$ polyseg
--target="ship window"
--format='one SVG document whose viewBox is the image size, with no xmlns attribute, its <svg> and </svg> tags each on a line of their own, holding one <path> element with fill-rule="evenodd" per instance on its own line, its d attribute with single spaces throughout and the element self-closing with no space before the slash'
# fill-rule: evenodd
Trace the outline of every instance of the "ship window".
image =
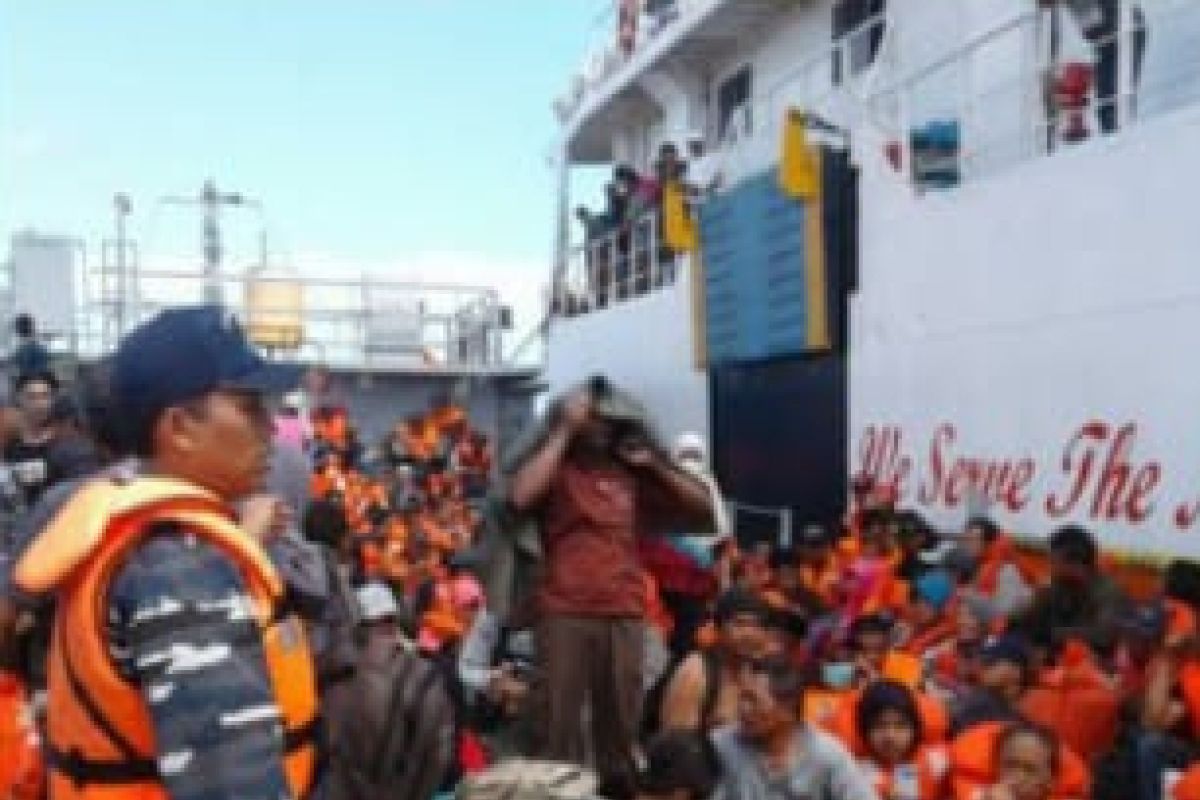
<svg viewBox="0 0 1200 800">
<path fill-rule="evenodd" d="M 721 82 L 717 92 L 718 110 L 718 137 L 721 142 L 734 141 L 748 136 L 751 132 L 751 122 L 752 71 L 750 65 L 745 65 Z"/>
<path fill-rule="evenodd" d="M 834 50 L 832 58 L 832 85 L 840 85 L 846 77 L 859 74 L 873 63 L 881 46 L 885 27 L 886 0 L 838 0 L 833 9 L 832 35 L 834 42 L 843 44 Z"/>
</svg>

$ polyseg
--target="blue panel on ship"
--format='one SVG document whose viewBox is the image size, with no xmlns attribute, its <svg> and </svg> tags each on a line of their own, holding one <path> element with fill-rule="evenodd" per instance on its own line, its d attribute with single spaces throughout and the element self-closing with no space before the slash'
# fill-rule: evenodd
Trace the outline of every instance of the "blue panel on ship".
<svg viewBox="0 0 1200 800">
<path fill-rule="evenodd" d="M 706 271 L 708 356 L 711 364 L 751 361 L 804 352 L 806 344 L 806 317 L 803 205 L 780 192 L 776 171 L 772 169 L 710 199 L 700 210 L 700 227 Z"/>
</svg>

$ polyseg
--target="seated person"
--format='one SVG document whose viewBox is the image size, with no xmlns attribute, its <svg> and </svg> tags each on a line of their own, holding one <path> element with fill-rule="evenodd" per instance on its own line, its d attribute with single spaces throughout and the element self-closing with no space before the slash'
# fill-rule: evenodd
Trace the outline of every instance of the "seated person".
<svg viewBox="0 0 1200 800">
<path fill-rule="evenodd" d="M 993 723 L 977 726 L 954 742 L 951 753 L 951 777 L 954 800 L 1087 800 L 1090 790 L 1090 775 L 1084 762 L 1060 743 L 1052 732 L 1030 723 L 1018 722 L 1006 724 Z"/>
<path fill-rule="evenodd" d="M 978 664 L 979 652 L 987 640 L 993 623 L 990 605 L 986 600 L 972 593 L 964 592 L 954 606 L 954 634 L 951 639 L 927 651 L 924 657 L 930 669 L 929 687 L 950 703 L 958 702 L 974 685 Z"/>
<path fill-rule="evenodd" d="M 855 685 L 859 687 L 865 686 L 882 677 L 885 660 L 891 650 L 894 622 L 886 616 L 879 613 L 858 618 L 851 626 L 848 643 L 855 662 Z"/>
<path fill-rule="evenodd" d="M 1016 558 L 1015 548 L 1011 539 L 1001 533 L 996 524 L 986 517 L 976 517 L 969 521 L 965 529 L 960 545 L 964 555 L 973 567 L 968 585 L 990 602 L 994 613 L 999 616 L 1009 616 L 1023 609 L 1032 599 L 1031 578 L 1022 568 Z"/>
<path fill-rule="evenodd" d="M 909 603 L 897 632 L 897 643 L 905 652 L 920 658 L 935 647 L 943 644 L 954 636 L 954 626 L 946 614 L 954 598 L 954 580 L 948 572 L 938 567 L 924 572 L 914 580 Z"/>
<path fill-rule="evenodd" d="M 983 647 L 978 656 L 979 667 L 973 684 L 952 709 L 951 732 L 956 736 L 978 724 L 992 722 L 1016 722 L 1024 719 L 1020 709 L 1021 700 L 1033 682 L 1031 655 L 1027 644 L 1016 636 L 1006 636 L 994 640 Z"/>
<path fill-rule="evenodd" d="M 724 796 L 733 800 L 793 800 L 814 787 L 821 787 L 821 800 L 878 800 L 879 796 L 840 741 L 805 722 L 800 713 L 805 681 L 799 671 L 782 659 L 770 659 L 748 666 L 742 682 L 737 722 L 719 729 L 711 736 L 722 766 Z"/>
<path fill-rule="evenodd" d="M 925 743 L 924 721 L 913 692 L 901 684 L 882 680 L 866 689 L 855 703 L 855 741 L 843 742 L 859 760 L 864 773 L 872 782 L 881 798 L 889 800 L 941 800 L 945 795 L 949 764 L 946 748 L 938 743 Z"/>
<path fill-rule="evenodd" d="M 664 676 L 657 725 L 647 723 L 654 731 L 679 730 L 706 731 L 735 720 L 738 708 L 739 684 L 744 666 L 762 655 L 767 647 L 767 629 L 769 609 L 753 595 L 743 590 L 731 590 L 718 601 L 715 614 L 717 637 L 716 644 L 707 652 L 697 650 L 683 659 L 673 671 Z M 652 692 L 647 702 L 654 700 Z"/>
<path fill-rule="evenodd" d="M 801 529 L 796 546 L 796 557 L 799 564 L 800 579 L 805 589 L 815 595 L 827 606 L 834 605 L 838 601 L 837 591 L 840 578 L 841 567 L 835 553 L 835 543 L 833 534 L 827 527 L 819 524 L 810 524 Z"/>
</svg>

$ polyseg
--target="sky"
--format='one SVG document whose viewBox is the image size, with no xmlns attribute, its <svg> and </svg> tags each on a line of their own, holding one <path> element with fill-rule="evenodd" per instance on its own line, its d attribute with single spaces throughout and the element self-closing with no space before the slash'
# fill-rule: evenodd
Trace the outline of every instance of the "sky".
<svg viewBox="0 0 1200 800">
<path fill-rule="evenodd" d="M 169 0 L 0 0 L 0 238 L 24 228 L 85 238 L 92 260 L 113 229 L 112 196 L 124 190 L 134 201 L 130 227 L 146 266 L 199 261 L 199 212 L 158 202 L 165 195 L 194 195 L 210 176 L 224 190 L 245 192 L 263 203 L 262 218 L 244 209 L 226 215 L 229 268 L 257 261 L 257 236 L 265 224 L 271 257 L 305 271 L 498 284 L 527 306 L 549 275 L 556 179 L 549 160 L 557 132 L 550 105 L 601 31 L 604 0 Z"/>
</svg>

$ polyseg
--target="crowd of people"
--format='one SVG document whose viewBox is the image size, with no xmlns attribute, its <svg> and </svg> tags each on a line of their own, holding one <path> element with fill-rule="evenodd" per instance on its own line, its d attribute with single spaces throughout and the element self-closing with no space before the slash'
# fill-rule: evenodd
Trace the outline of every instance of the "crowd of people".
<svg viewBox="0 0 1200 800">
<path fill-rule="evenodd" d="M 0 796 L 17 798 L 170 797 L 430 798 L 455 790 L 463 799 L 510 796 L 755 800 L 1193 800 L 1200 792 L 1200 566 L 1180 561 L 1136 585 L 1103 556 L 1089 531 L 1072 525 L 1052 532 L 1045 555 L 1030 551 L 982 516 L 952 535 L 938 534 L 889 487 L 856 478 L 844 519 L 804 525 L 790 542 L 747 541 L 732 528 L 700 436 L 664 444 L 636 398 L 598 376 L 552 404 L 543 418 L 498 460 L 461 405 L 445 400 L 401 422 L 378 443 L 363 444 L 348 409 L 319 381 L 296 393 L 297 371 L 262 360 L 218 308 L 167 310 L 129 335 L 114 356 L 71 393 L 44 366 L 19 376 L 2 432 L 18 505 L 0 576 Z"/>
<path fill-rule="evenodd" d="M 615 232 L 628 231 L 632 223 L 647 213 L 661 211 L 664 185 L 674 180 L 684 185 L 692 197 L 698 200 L 718 187 L 721 176 L 714 171 L 714 160 L 706 153 L 705 138 L 701 133 L 688 137 L 686 157 L 681 156 L 678 145 L 672 142 L 664 142 L 661 146 L 651 172 L 643 174 L 626 164 L 616 165 L 611 180 L 605 186 L 606 204 L 604 210 L 599 212 L 581 206 L 576 209 L 576 216 L 582 226 L 586 242 L 594 242 Z"/>
</svg>

